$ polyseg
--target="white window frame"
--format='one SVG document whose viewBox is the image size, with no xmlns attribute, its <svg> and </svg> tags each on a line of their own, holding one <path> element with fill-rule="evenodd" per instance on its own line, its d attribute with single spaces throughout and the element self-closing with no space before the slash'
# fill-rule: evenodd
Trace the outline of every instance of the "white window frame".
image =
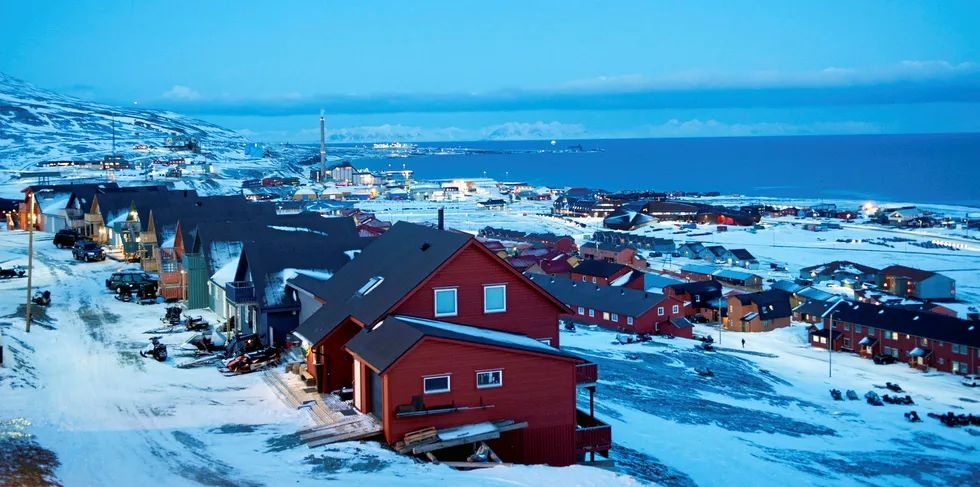
<svg viewBox="0 0 980 487">
<path fill-rule="evenodd" d="M 423 394 L 436 394 L 450 392 L 451 390 L 451 374 L 443 374 L 439 375 L 427 376 L 423 377 Z M 445 378 L 447 382 L 447 385 L 445 389 L 429 390 L 426 389 L 426 381 L 433 379 L 440 379 Z"/>
<path fill-rule="evenodd" d="M 484 314 L 501 313 L 507 311 L 507 300 L 506 296 L 507 292 L 507 288 L 506 284 L 496 284 L 492 285 L 484 285 Z M 489 310 L 487 307 L 487 293 L 486 295 L 488 289 L 494 289 L 499 288 L 503 289 L 503 309 Z"/>
<path fill-rule="evenodd" d="M 629 325 L 633 325 L 633 317 L 627 317 L 627 324 Z"/>
<path fill-rule="evenodd" d="M 433 311 L 434 316 L 439 317 L 458 316 L 458 288 L 436 288 L 434 291 L 434 307 Z M 453 292 L 453 301 L 454 305 L 453 308 L 453 312 L 449 313 L 439 313 L 438 310 L 438 297 L 437 297 L 440 292 Z"/>
<path fill-rule="evenodd" d="M 657 312 L 658 312 L 658 316 L 664 316 L 665 312 L 664 307 L 658 307 Z"/>
<path fill-rule="evenodd" d="M 588 311 L 589 317 L 594 317 L 595 310 L 593 309 L 589 309 Z"/>
<path fill-rule="evenodd" d="M 611 316 L 611 320 L 614 322 L 618 322 L 619 317 L 618 314 L 613 313 Z"/>
<path fill-rule="evenodd" d="M 679 313 L 679 305 L 673 305 L 672 308 L 672 313 L 675 314 Z"/>
<path fill-rule="evenodd" d="M 606 321 L 610 321 L 610 313 L 608 312 L 603 312 L 602 315 L 602 319 Z"/>
<path fill-rule="evenodd" d="M 587 282 L 587 276 L 583 275 L 582 278 L 582 282 Z"/>
<path fill-rule="evenodd" d="M 592 277 L 592 281 L 590 282 L 595 283 L 597 282 L 596 277 Z"/>
<path fill-rule="evenodd" d="M 585 313 L 585 308 L 583 307 L 578 307 L 578 314 L 580 315 L 584 315 Z"/>
<path fill-rule="evenodd" d="M 476 372 L 476 385 L 477 389 L 484 389 L 502 387 L 502 369 L 494 369 L 490 370 L 482 370 Z M 494 373 L 499 374 L 499 382 L 495 384 L 479 385 L 479 378 L 481 374 L 492 374 Z"/>
</svg>

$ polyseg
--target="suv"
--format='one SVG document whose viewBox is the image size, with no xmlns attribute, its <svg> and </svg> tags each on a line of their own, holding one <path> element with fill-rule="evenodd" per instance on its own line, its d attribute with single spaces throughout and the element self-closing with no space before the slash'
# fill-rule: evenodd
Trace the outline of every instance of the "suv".
<svg viewBox="0 0 980 487">
<path fill-rule="evenodd" d="M 966 386 L 976 387 L 976 386 L 980 385 L 980 375 L 965 375 L 962 380 L 962 384 Z"/>
<path fill-rule="evenodd" d="M 73 256 L 76 260 L 80 260 L 88 262 L 94 260 L 104 261 L 106 258 L 106 253 L 104 249 L 93 241 L 87 240 L 79 240 L 74 245 L 72 249 Z"/>
<path fill-rule="evenodd" d="M 155 288 L 158 286 L 158 281 L 149 274 L 139 271 L 120 271 L 112 274 L 110 278 L 106 280 L 106 288 L 115 293 L 121 285 L 127 284 L 132 289 L 141 289 L 145 286 L 149 285 Z"/>
<path fill-rule="evenodd" d="M 90 238 L 80 235 L 76 230 L 65 229 L 57 232 L 53 240 L 54 245 L 59 248 L 68 248 L 73 246 L 78 240 L 88 240 Z"/>
<path fill-rule="evenodd" d="M 885 365 L 897 363 L 897 359 L 893 356 L 888 354 L 878 354 L 873 357 L 873 363 L 880 365 Z"/>
</svg>

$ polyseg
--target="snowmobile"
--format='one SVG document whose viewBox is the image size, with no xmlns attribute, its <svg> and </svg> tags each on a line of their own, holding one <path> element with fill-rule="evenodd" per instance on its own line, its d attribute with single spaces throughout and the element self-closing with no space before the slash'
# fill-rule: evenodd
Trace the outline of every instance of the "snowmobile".
<svg viewBox="0 0 980 487">
<path fill-rule="evenodd" d="M 144 285 L 140 286 L 136 294 L 139 304 L 144 305 L 155 304 L 157 301 L 157 293 L 156 286 L 149 284 Z"/>
<path fill-rule="evenodd" d="M 905 413 L 904 414 L 905 418 L 910 422 L 921 422 L 921 420 L 916 411 L 909 411 Z"/>
<path fill-rule="evenodd" d="M 883 404 L 880 397 L 874 391 L 870 391 L 864 395 L 868 404 L 876 406 L 882 406 Z"/>
<path fill-rule="evenodd" d="M 714 374 L 709 367 L 698 367 L 694 369 L 700 376 L 709 377 L 715 376 L 714 375 Z"/>
<path fill-rule="evenodd" d="M 841 391 L 836 389 L 832 389 L 831 388 L 830 393 L 834 400 L 840 401 L 844 401 Z"/>
<path fill-rule="evenodd" d="M 26 273 L 24 270 L 16 268 L 8 268 L 6 269 L 0 268 L 0 279 L 20 278 L 25 277 Z"/>
<path fill-rule="evenodd" d="M 710 342 L 704 342 L 695 348 L 698 348 L 704 351 L 713 351 L 715 350 L 713 346 L 712 346 Z"/>
<path fill-rule="evenodd" d="M 36 292 L 32 298 L 32 302 L 37 305 L 42 306 L 46 306 L 50 305 L 51 301 L 51 295 L 50 291 L 45 290 Z"/>
<path fill-rule="evenodd" d="M 223 367 L 219 369 L 221 373 L 228 376 L 245 374 L 257 371 L 277 364 L 279 359 L 279 352 L 277 348 L 273 347 L 269 347 L 262 350 L 248 353 L 223 361 Z"/>
<path fill-rule="evenodd" d="M 698 337 L 698 339 L 702 342 L 707 343 L 709 344 L 714 342 L 713 338 L 709 335 L 704 335 L 706 336 Z"/>
<path fill-rule="evenodd" d="M 846 395 L 846 397 L 850 400 L 858 400 L 858 396 L 856 392 L 853 390 L 847 390 Z"/>
<path fill-rule="evenodd" d="M 161 336 L 150 337 L 151 344 L 151 348 L 145 351 L 141 350 L 139 354 L 143 357 L 151 357 L 160 362 L 166 361 L 168 354 L 166 345 L 160 342 Z"/>
<path fill-rule="evenodd" d="M 639 343 L 652 341 L 652 337 L 650 335 L 646 334 L 639 334 L 635 337 L 635 341 Z"/>
<path fill-rule="evenodd" d="M 905 391 L 896 383 L 894 384 L 890 382 L 886 382 L 885 387 L 893 392 L 900 393 Z"/>
<path fill-rule="evenodd" d="M 259 336 L 254 334 L 240 336 L 231 341 L 228 345 L 224 355 L 226 359 L 240 356 L 249 353 L 259 351 L 263 349 L 261 340 Z"/>
<path fill-rule="evenodd" d="M 634 343 L 634 337 L 631 335 L 617 334 L 616 339 L 619 344 L 629 344 Z"/>
<path fill-rule="evenodd" d="M 179 346 L 180 351 L 192 354 L 212 354 L 224 351 L 227 344 L 227 339 L 223 334 L 217 331 L 198 333 L 191 337 Z"/>
<path fill-rule="evenodd" d="M 660 335 L 664 338 L 670 339 L 674 339 L 675 337 L 674 335 L 670 334 L 666 334 L 664 335 Z"/>
<path fill-rule="evenodd" d="M 184 321 L 185 330 L 190 331 L 202 331 L 210 329 L 210 323 L 201 316 L 191 317 L 193 316 L 187 316 Z"/>
<path fill-rule="evenodd" d="M 117 288 L 117 293 L 115 299 L 119 300 L 123 302 L 132 302 L 132 287 L 128 284 L 120 284 Z"/>
</svg>

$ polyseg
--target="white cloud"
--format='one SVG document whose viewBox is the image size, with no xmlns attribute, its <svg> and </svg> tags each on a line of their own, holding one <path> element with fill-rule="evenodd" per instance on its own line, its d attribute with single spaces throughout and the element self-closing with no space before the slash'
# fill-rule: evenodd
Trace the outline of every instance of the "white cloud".
<svg viewBox="0 0 980 487">
<path fill-rule="evenodd" d="M 582 138 L 588 133 L 582 124 L 565 124 L 555 121 L 548 123 L 539 121 L 534 123 L 510 122 L 481 129 L 482 135 L 481 139 L 500 140 L 520 140 L 553 139 Z"/>
<path fill-rule="evenodd" d="M 198 100 L 202 99 L 201 94 L 189 87 L 181 85 L 176 85 L 169 90 L 161 95 L 164 99 L 179 100 Z"/>
<path fill-rule="evenodd" d="M 732 137 L 755 136 L 800 135 L 863 134 L 880 133 L 884 128 L 872 123 L 855 121 L 833 122 L 817 122 L 806 124 L 797 124 L 777 122 L 745 123 L 726 124 L 713 119 L 705 121 L 695 119 L 684 121 L 673 119 L 662 124 L 641 126 L 638 130 L 631 131 L 632 137 Z"/>
</svg>

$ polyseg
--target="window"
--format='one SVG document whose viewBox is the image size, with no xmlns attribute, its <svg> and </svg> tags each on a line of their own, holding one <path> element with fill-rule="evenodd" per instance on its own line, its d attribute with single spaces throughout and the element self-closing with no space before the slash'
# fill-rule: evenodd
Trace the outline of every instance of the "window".
<svg viewBox="0 0 980 487">
<path fill-rule="evenodd" d="M 582 277 L 582 282 L 587 282 L 587 278 L 584 274 Z"/>
<path fill-rule="evenodd" d="M 700 299 L 700 297 L 702 296 L 698 295 L 695 295 L 695 300 L 693 301 L 698 302 L 702 301 Z"/>
<path fill-rule="evenodd" d="M 944 358 L 938 358 L 938 365 L 944 365 Z"/>
<path fill-rule="evenodd" d="M 615 314 L 615 313 L 611 315 L 611 318 L 613 322 L 618 322 L 618 314 Z"/>
<path fill-rule="evenodd" d="M 592 283 L 596 283 L 596 278 L 594 277 L 592 277 Z"/>
<path fill-rule="evenodd" d="M 921 345 L 924 346 L 928 346 L 929 344 L 929 340 L 926 338 L 922 338 L 921 341 Z"/>
<path fill-rule="evenodd" d="M 849 331 L 849 325 L 845 323 L 843 326 L 843 328 L 845 331 Z"/>
<path fill-rule="evenodd" d="M 663 316 L 664 314 L 664 307 L 658 307 L 657 312 L 658 312 L 658 316 Z"/>
<path fill-rule="evenodd" d="M 887 355 L 892 355 L 892 351 L 891 347 L 884 347 L 884 354 Z"/>
<path fill-rule="evenodd" d="M 578 307 L 578 314 L 580 315 L 584 315 L 585 313 L 585 311 L 583 307 Z"/>
<path fill-rule="evenodd" d="M 892 332 L 891 335 L 891 339 L 894 340 L 898 340 L 898 333 L 896 332 Z"/>
<path fill-rule="evenodd" d="M 876 328 L 870 327 L 868 329 L 868 333 L 870 336 L 874 336 L 876 332 L 875 329 Z"/>
<path fill-rule="evenodd" d="M 602 315 L 602 319 L 607 321 L 610 320 L 610 313 L 606 312 L 603 312 Z"/>
<path fill-rule="evenodd" d="M 820 337 L 820 343 L 823 344 L 827 344 L 827 338 L 825 337 Z"/>
<path fill-rule="evenodd" d="M 589 309 L 589 317 L 594 317 L 594 311 L 593 309 Z"/>
<path fill-rule="evenodd" d="M 679 305 L 673 305 L 672 309 L 672 313 L 676 314 L 679 313 Z"/>
<path fill-rule="evenodd" d="M 502 370 L 494 370 L 490 371 L 481 371 L 476 373 L 477 385 L 478 389 L 498 387 L 502 386 Z"/>
<path fill-rule="evenodd" d="M 817 335 L 813 335 L 812 338 L 813 342 L 818 343 L 819 341 L 819 337 Z"/>
<path fill-rule="evenodd" d="M 455 316 L 457 313 L 457 289 L 453 288 L 449 289 L 435 289 L 435 311 L 434 315 L 438 317 L 443 316 Z"/>
<path fill-rule="evenodd" d="M 441 375 L 443 376 L 423 377 L 424 394 L 430 394 L 448 392 L 450 391 L 450 375 Z"/>
<path fill-rule="evenodd" d="M 843 347 L 846 348 L 850 348 L 851 346 L 850 339 L 846 337 L 844 337 L 843 340 Z"/>
<path fill-rule="evenodd" d="M 855 333 L 861 333 L 862 329 L 863 328 L 859 325 L 855 325 Z"/>
<path fill-rule="evenodd" d="M 492 285 L 490 286 L 484 286 L 484 313 L 490 313 L 502 312 L 506 311 L 506 285 Z"/>
<path fill-rule="evenodd" d="M 770 320 L 763 320 L 763 328 L 768 327 L 769 321 Z"/>
<path fill-rule="evenodd" d="M 629 325 L 633 325 L 633 317 L 627 317 L 627 324 Z"/>
</svg>

